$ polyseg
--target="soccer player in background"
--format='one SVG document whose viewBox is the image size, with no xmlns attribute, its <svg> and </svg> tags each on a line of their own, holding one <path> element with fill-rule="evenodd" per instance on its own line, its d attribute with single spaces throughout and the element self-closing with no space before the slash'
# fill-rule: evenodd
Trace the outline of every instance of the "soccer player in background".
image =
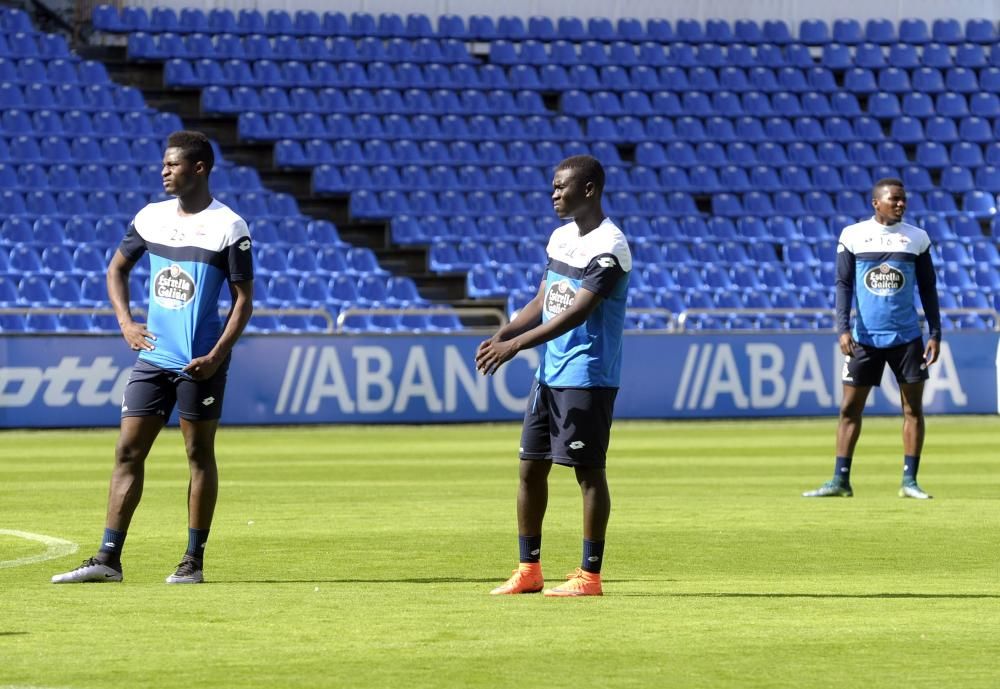
<svg viewBox="0 0 1000 689">
<path fill-rule="evenodd" d="M 115 463 L 110 483 L 106 527 L 99 552 L 72 571 L 52 577 L 52 583 L 106 582 L 123 580 L 121 556 L 129 524 L 142 496 L 145 458 L 176 404 L 190 469 L 188 497 L 189 541 L 185 555 L 166 583 L 202 583 L 203 558 L 218 492 L 218 478 L 214 448 L 231 352 L 252 314 L 253 276 L 251 242 L 246 222 L 228 207 L 211 197 L 209 179 L 215 156 L 208 138 L 199 132 L 181 131 L 170 134 L 163 157 L 162 178 L 165 192 L 177 198 L 149 204 L 135 216 L 107 269 L 108 292 L 126 343 L 139 354 L 126 387 L 121 412 L 120 434 L 115 450 Z M 147 250 L 150 255 L 151 280 L 147 324 L 134 322 L 129 303 L 129 273 Z M 227 281 L 233 304 L 224 323 L 219 314 L 219 294 Z"/>
<path fill-rule="evenodd" d="M 840 350 L 846 356 L 842 374 L 843 396 L 836 439 L 836 459 L 833 479 L 815 490 L 804 493 L 804 497 L 852 497 L 850 474 L 854 450 L 860 434 L 864 407 L 872 386 L 879 385 L 887 363 L 899 383 L 903 417 L 903 475 L 899 497 L 925 499 L 933 497 L 918 487 L 917 478 L 925 430 L 922 397 L 928 367 L 939 358 L 941 327 L 936 286 L 936 276 L 930 252 L 930 239 L 925 231 L 901 221 L 906 209 L 906 192 L 900 179 L 884 178 L 873 186 L 874 217 L 844 228 L 839 240 L 836 267 L 836 313 Z M 930 336 L 924 347 L 913 288 L 918 289 Z M 852 305 L 856 312 L 852 331 L 850 323 Z"/>
<path fill-rule="evenodd" d="M 552 202 L 558 217 L 572 221 L 554 230 L 547 246 L 547 272 L 534 298 L 506 325 L 477 349 L 476 366 L 483 374 L 492 374 L 520 351 L 541 345 L 541 362 L 530 391 L 521 438 L 517 512 L 520 564 L 511 577 L 491 594 L 535 593 L 545 588 L 540 560 L 542 527 L 548 496 L 548 476 L 553 462 L 573 468 L 583 496 L 583 555 L 581 565 L 562 585 L 543 591 L 546 596 L 602 595 L 601 572 L 606 530 L 611 504 L 605 469 L 615 397 L 619 386 L 624 323 L 631 256 L 624 234 L 605 214 L 600 203 L 606 174 L 596 158 L 581 155 L 563 159 L 554 172 Z"/>
</svg>

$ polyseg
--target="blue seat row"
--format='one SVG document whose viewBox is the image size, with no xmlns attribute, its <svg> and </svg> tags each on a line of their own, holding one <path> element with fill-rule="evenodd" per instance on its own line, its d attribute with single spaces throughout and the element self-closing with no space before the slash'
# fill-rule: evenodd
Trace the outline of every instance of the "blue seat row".
<svg viewBox="0 0 1000 689">
<path fill-rule="evenodd" d="M 779 68 L 784 67 L 807 68 L 818 66 L 835 70 L 845 70 L 854 67 L 880 68 L 887 67 L 913 68 L 926 67 L 940 68 L 1000 66 L 1000 49 L 975 43 L 964 43 L 955 47 L 940 43 L 930 43 L 921 47 L 902 43 L 885 46 L 873 43 L 862 43 L 854 46 L 840 43 L 826 43 L 818 54 L 805 43 L 774 44 L 768 43 L 756 45 L 741 43 L 722 44 L 709 42 L 675 43 L 665 44 L 654 42 L 633 43 L 618 40 L 609 44 L 593 41 L 576 44 L 566 41 L 544 42 L 531 40 L 518 43 L 500 40 L 491 42 L 489 55 L 492 63 L 500 65 L 546 66 L 551 65 L 569 66 L 578 65 L 631 67 L 635 65 L 720 68 L 730 66 L 746 68 L 757 67 Z"/>
<path fill-rule="evenodd" d="M 14 31 L 0 31 L 0 58 L 31 58 L 62 59 L 69 58 L 71 54 L 65 37 L 61 34 L 37 32 L 33 29 Z"/>
<path fill-rule="evenodd" d="M 453 39 L 422 38 L 413 40 L 398 38 L 386 42 L 381 39 L 369 37 L 356 41 L 348 37 L 328 38 L 314 36 L 298 38 L 293 35 L 270 36 L 258 34 L 249 35 L 197 33 L 182 35 L 171 33 L 153 34 L 138 32 L 129 34 L 127 47 L 129 59 L 138 60 L 168 60 L 172 58 L 229 60 L 291 60 L 344 62 L 433 63 L 451 64 L 475 62 L 464 42 Z"/>
<path fill-rule="evenodd" d="M 67 190 L 61 191 L 37 190 L 24 192 L 10 189 L 0 190 L 0 214 L 10 216 L 38 217 L 45 216 L 62 219 L 76 217 L 99 218 L 105 216 L 120 216 L 128 220 L 147 203 L 168 198 L 162 191 L 134 190 L 134 184 L 132 190 L 120 192 Z M 213 194 L 218 199 L 246 217 L 276 217 L 299 216 L 299 211 L 296 200 L 290 194 L 269 192 L 246 192 L 238 194 L 226 191 L 218 191 Z"/>
<path fill-rule="evenodd" d="M 84 110 L 93 112 L 114 111 L 125 113 L 145 109 L 145 103 L 139 91 L 135 88 L 106 84 L 87 85 L 72 83 L 53 84 L 36 82 L 24 85 L 12 82 L 0 82 L 0 108 L 5 110 L 11 108 L 23 109 Z"/>
<path fill-rule="evenodd" d="M 57 163 L 46 165 L 35 163 L 0 163 L 0 189 L 27 191 L 46 189 L 50 191 L 90 191 L 95 189 L 112 192 L 135 190 L 158 193 L 162 186 L 162 163 L 139 165 L 128 163 Z M 212 189 L 217 192 L 232 191 L 260 191 L 259 177 L 253 168 L 220 165 L 212 171 Z"/>
<path fill-rule="evenodd" d="M 358 190 L 350 195 L 349 210 L 352 216 L 358 218 L 389 218 L 398 214 L 425 213 L 444 216 L 477 214 L 492 215 L 502 213 L 515 215 L 522 214 L 540 214 L 552 210 L 550 194 L 543 192 L 533 192 L 519 193 L 507 190 L 494 194 L 482 191 L 467 195 L 456 191 L 433 192 L 422 190 L 408 193 L 392 190 L 378 192 L 371 190 Z M 694 201 L 682 194 L 693 207 Z"/>
<path fill-rule="evenodd" d="M 103 137 L 96 132 L 93 136 L 76 136 L 69 134 L 38 137 L 31 135 L 20 135 L 0 139 L 0 157 L 10 162 L 55 164 L 62 163 L 86 164 L 103 162 L 109 164 L 123 163 L 152 164 L 162 160 L 162 138 L 142 137 L 130 140 L 126 135 Z"/>
<path fill-rule="evenodd" d="M 0 134 L 7 136 L 27 134 L 38 136 L 118 136 L 163 138 L 180 126 L 180 119 L 175 113 L 153 112 L 142 110 L 131 110 L 126 112 L 108 111 L 91 112 L 86 110 L 66 110 L 36 109 L 30 110 L 13 108 L 4 111 L 0 117 Z"/>
<path fill-rule="evenodd" d="M 947 144 L 927 140 L 915 146 L 912 159 L 904 146 L 890 140 L 875 144 L 864 141 L 848 142 L 846 146 L 836 141 L 823 141 L 814 146 L 805 141 L 775 143 L 762 136 L 760 142 L 755 144 L 736 142 L 724 145 L 711 141 L 698 142 L 678 141 L 665 145 L 655 141 L 642 142 L 635 148 L 635 163 L 651 167 L 679 166 L 689 168 L 698 165 L 719 167 L 729 165 L 766 165 L 774 167 L 788 165 L 809 166 L 821 164 L 843 167 L 852 165 L 905 167 L 913 163 L 931 169 L 957 165 L 973 167 L 996 164 L 1000 149 L 994 143 L 984 146 L 967 142 Z"/>
<path fill-rule="evenodd" d="M 277 9 L 265 13 L 250 8 L 235 12 L 220 7 L 207 12 L 198 8 L 183 9 L 157 8 L 148 13 L 143 7 L 125 7 L 119 12 L 113 5 L 99 5 L 93 9 L 92 21 L 97 30 L 113 32 L 151 31 L 227 33 L 307 36 L 312 35 L 392 38 L 445 36 L 471 40 L 553 40 L 584 41 L 643 40 L 693 42 L 786 44 L 794 40 L 788 24 L 781 20 L 757 21 L 743 18 L 732 23 L 721 19 L 680 19 L 673 23 L 664 19 L 651 19 L 644 22 L 634 18 L 622 18 L 615 21 L 599 17 L 590 18 L 533 16 L 526 20 L 515 16 L 502 16 L 496 19 L 485 15 L 471 15 L 467 21 L 458 15 L 446 14 L 438 17 L 436 30 L 429 16 L 415 13 L 408 15 L 328 12 L 321 14 L 301 9 L 293 14 Z M 988 19 L 969 19 L 964 24 L 953 18 L 934 20 L 929 26 L 923 18 L 902 19 L 899 25 L 885 19 L 870 19 L 863 24 L 855 19 L 839 19 L 829 24 L 825 21 L 812 19 L 800 21 L 798 39 L 812 46 L 832 42 L 855 44 L 866 41 L 881 44 L 900 42 L 919 45 L 931 42 L 954 44 L 964 41 L 990 43 L 997 39 L 996 25 Z"/>
<path fill-rule="evenodd" d="M 286 164 L 320 165 L 326 163 L 375 165 L 381 163 L 400 165 L 416 164 L 437 165 L 463 165 L 504 164 L 513 166 L 528 165 L 553 166 L 565 157 L 590 151 L 613 166 L 620 158 L 617 148 L 609 142 L 598 142 L 588 146 L 581 142 L 532 141 L 487 141 L 477 145 L 470 141 L 423 141 L 374 139 L 363 141 L 351 139 L 341 140 L 311 139 L 301 143 L 289 139 L 283 142 L 280 151 L 276 150 L 278 160 Z M 316 173 L 330 173 L 339 178 L 342 171 L 317 168 Z M 249 138 L 270 138 L 262 135 Z M 281 137 L 280 131 L 273 138 Z"/>
<path fill-rule="evenodd" d="M 391 277 L 387 279 L 380 274 L 362 273 L 346 268 L 339 268 L 334 271 L 316 270 L 303 274 L 276 272 L 264 276 L 255 286 L 255 301 L 272 306 L 294 304 L 302 308 L 333 306 L 343 308 L 355 306 L 384 305 L 392 307 L 427 306 L 428 302 L 420 296 L 413 281 L 406 277 Z"/>
<path fill-rule="evenodd" d="M 713 214 L 734 218 L 744 215 L 768 216 L 776 213 L 793 217 L 808 214 L 824 216 L 842 214 L 861 218 L 871 213 L 870 201 L 863 192 L 843 190 L 831 195 L 820 191 L 813 191 L 802 194 L 786 191 L 771 194 L 754 190 L 744 194 L 721 192 L 711 196 Z M 964 213 L 976 217 L 990 218 L 997 213 L 997 197 L 980 189 L 963 192 L 957 202 L 954 193 L 938 189 L 923 193 L 909 191 L 907 198 L 907 208 L 912 213 L 925 212 L 944 215 Z"/>
<path fill-rule="evenodd" d="M 379 276 L 384 281 L 389 273 L 381 268 L 373 251 L 366 247 L 348 247 L 333 245 L 323 247 L 317 251 L 317 247 L 310 245 L 294 245 L 290 247 L 279 245 L 260 245 L 255 248 L 255 266 L 263 275 L 278 274 L 288 274 L 302 276 L 312 274 L 335 275 L 341 272 L 355 276 L 359 275 L 370 275 Z"/>
<path fill-rule="evenodd" d="M 1000 95 L 984 92 L 967 95 L 954 92 L 937 94 L 907 93 L 900 97 L 893 93 L 879 93 L 868 97 L 867 113 L 862 113 L 858 99 L 850 93 L 827 94 L 816 92 L 798 94 L 781 90 L 769 94 L 756 91 L 736 92 L 724 90 L 658 91 L 651 96 L 644 91 L 604 91 L 588 92 L 571 89 L 561 92 L 559 104 L 564 117 L 587 117 L 598 115 L 617 117 L 694 117 L 703 119 L 713 117 L 845 117 L 853 120 L 868 117 L 887 121 L 904 116 L 924 119 L 940 116 L 954 119 L 972 116 L 996 119 L 1000 114 Z M 490 98 L 504 106 L 510 99 L 502 90 L 461 89 L 457 91 L 445 89 L 352 89 L 267 86 L 208 86 L 202 93 L 202 106 L 207 111 L 233 113 L 245 112 L 326 113 L 369 115 L 459 115 L 480 118 L 490 116 Z M 536 94 L 524 94 L 522 105 L 532 111 L 527 115 L 507 111 L 514 118 L 549 117 L 553 113 L 539 108 Z M 877 123 L 871 123 L 865 133 L 853 135 L 842 130 L 830 135 L 875 140 Z M 673 132 L 653 129 L 650 136 L 673 137 Z M 399 105 L 401 112 L 384 112 L 387 102 Z M 484 129 L 482 135 L 495 139 L 494 133 Z"/>
<path fill-rule="evenodd" d="M 112 84 L 111 80 L 103 63 L 93 60 L 81 60 L 77 58 L 64 57 L 48 59 L 44 58 L 10 58 L 0 56 L 0 81 L 25 84 L 42 83 L 95 85 Z"/>
<path fill-rule="evenodd" d="M 866 94 L 877 92 L 903 94 L 912 91 L 931 94 L 949 92 L 972 94 L 982 91 L 995 94 L 1000 88 L 1000 67 L 938 69 L 933 67 L 872 69 L 854 66 L 844 71 L 842 85 L 835 71 L 821 66 L 748 67 L 730 66 L 715 68 L 708 66 L 685 67 L 648 65 L 599 67 L 583 64 L 570 67 L 521 65 L 505 68 L 494 65 L 392 63 L 379 61 L 366 63 L 295 60 L 249 59 L 171 58 L 165 64 L 165 83 L 178 86 L 254 86 L 363 88 L 373 90 L 384 88 L 409 89 L 480 89 L 561 91 L 566 90 L 628 92 L 639 91 L 651 98 L 660 92 L 717 91 L 807 94 L 812 92 Z M 6 70 L 11 81 L 22 80 L 21 71 L 11 67 Z"/>
<path fill-rule="evenodd" d="M 303 88 L 298 95 L 303 96 L 305 112 L 323 110 L 327 112 L 383 114 L 424 114 L 445 115 L 450 114 L 473 115 L 485 113 L 527 116 L 536 115 L 552 115 L 538 93 L 529 91 L 514 92 L 503 90 L 482 91 L 474 89 L 455 90 L 441 89 L 432 91 L 416 90 L 380 89 L 374 92 L 366 89 L 355 88 L 344 91 L 331 88 L 325 88 L 313 93 Z M 244 113 L 261 121 L 259 113 Z"/>
</svg>

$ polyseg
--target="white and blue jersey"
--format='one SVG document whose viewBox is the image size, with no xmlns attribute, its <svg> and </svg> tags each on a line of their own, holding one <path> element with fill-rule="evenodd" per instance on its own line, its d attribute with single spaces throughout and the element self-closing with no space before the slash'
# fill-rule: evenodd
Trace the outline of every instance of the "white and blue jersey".
<svg viewBox="0 0 1000 689">
<path fill-rule="evenodd" d="M 602 300 L 583 324 L 543 345 L 541 362 L 536 376 L 540 383 L 553 388 L 570 388 L 619 387 L 627 290 L 632 263 L 631 254 L 624 233 L 609 219 L 605 218 L 597 228 L 582 236 L 575 221 L 560 227 L 553 232 L 547 246 L 548 264 L 546 272 L 542 313 L 543 323 L 571 306 L 580 288 L 601 295 Z"/>
<path fill-rule="evenodd" d="M 155 350 L 141 352 L 138 358 L 165 370 L 180 371 L 194 358 L 205 355 L 213 348 L 222 332 L 222 320 L 219 313 L 219 295 L 224 282 L 236 283 L 253 279 L 251 242 L 246 222 L 228 207 L 214 199 L 205 210 L 190 216 L 178 216 L 178 199 L 149 204 L 136 215 L 119 247 L 119 251 L 130 261 L 138 261 L 147 250 L 150 255 L 150 287 L 147 329 L 156 336 Z"/>
<path fill-rule="evenodd" d="M 846 227 L 842 232 L 837 249 L 836 294 L 836 314 L 839 333 L 852 332 L 854 340 L 860 344 L 881 348 L 895 347 L 920 338 L 922 334 L 916 306 L 915 287 L 919 293 L 932 339 L 940 339 L 941 329 L 936 288 L 936 277 L 930 252 L 930 239 L 924 230 L 902 222 L 886 226 L 872 218 Z M 850 313 L 852 304 L 856 312 L 854 326 L 850 329 Z"/>
</svg>

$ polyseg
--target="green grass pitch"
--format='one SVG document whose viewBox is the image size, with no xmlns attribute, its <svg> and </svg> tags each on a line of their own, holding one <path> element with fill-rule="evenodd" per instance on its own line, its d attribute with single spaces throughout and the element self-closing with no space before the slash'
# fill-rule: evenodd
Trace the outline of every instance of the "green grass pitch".
<svg viewBox="0 0 1000 689">
<path fill-rule="evenodd" d="M 221 496 L 207 553 L 205 586 L 164 585 L 186 544 L 185 501 L 187 473 L 178 431 L 165 431 L 148 461 L 145 494 L 124 550 L 124 584 L 51 586 L 49 576 L 73 567 L 96 549 L 101 533 L 115 431 L 4 432 L 0 439 L 0 687 L 171 689 L 205 688 L 614 687 L 824 687 L 991 688 L 1000 687 L 999 475 L 996 466 L 1000 436 L 996 417 L 931 417 L 920 480 L 936 499 L 924 503 L 896 498 L 902 456 L 898 418 L 867 418 L 854 465 L 854 499 L 806 500 L 798 496 L 831 475 L 835 419 L 723 422 L 620 422 L 615 425 L 608 471 L 614 504 L 608 538 L 604 598 L 491 597 L 486 593 L 516 566 L 515 503 L 518 425 L 221 429 L 219 439 Z M 550 584 L 580 563 L 580 499 L 571 471 L 554 467 L 542 560 Z M 79 543 L 79 552 L 47 561 L 11 566 L 46 551 L 44 545 L 5 531 L 39 534 Z"/>
</svg>

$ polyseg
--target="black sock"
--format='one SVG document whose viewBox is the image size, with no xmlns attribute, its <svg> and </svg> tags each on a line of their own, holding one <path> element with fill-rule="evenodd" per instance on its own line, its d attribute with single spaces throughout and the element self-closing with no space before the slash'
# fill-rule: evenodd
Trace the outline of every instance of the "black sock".
<svg viewBox="0 0 1000 689">
<path fill-rule="evenodd" d="M 199 529 L 189 528 L 189 541 L 185 556 L 199 562 L 203 561 L 204 554 L 204 550 L 209 534 L 210 529 Z"/>
<path fill-rule="evenodd" d="M 905 482 L 916 482 L 917 473 L 919 468 L 920 456 L 904 455 L 903 480 Z"/>
<path fill-rule="evenodd" d="M 852 461 L 852 457 L 837 456 L 835 466 L 834 480 L 846 484 L 850 484 L 850 474 Z"/>
<path fill-rule="evenodd" d="M 605 541 L 592 541 L 585 539 L 583 541 L 583 554 L 582 558 L 581 569 L 591 573 L 600 574 L 601 568 L 603 561 L 603 554 L 605 545 Z"/>
<path fill-rule="evenodd" d="M 541 535 L 533 536 L 519 536 L 520 563 L 536 563 L 540 562 Z"/>
<path fill-rule="evenodd" d="M 126 531 L 117 531 L 109 528 L 105 528 L 101 546 L 98 555 L 96 559 L 110 566 L 116 567 L 120 567 L 121 559 L 121 554 L 126 537 Z"/>
</svg>

